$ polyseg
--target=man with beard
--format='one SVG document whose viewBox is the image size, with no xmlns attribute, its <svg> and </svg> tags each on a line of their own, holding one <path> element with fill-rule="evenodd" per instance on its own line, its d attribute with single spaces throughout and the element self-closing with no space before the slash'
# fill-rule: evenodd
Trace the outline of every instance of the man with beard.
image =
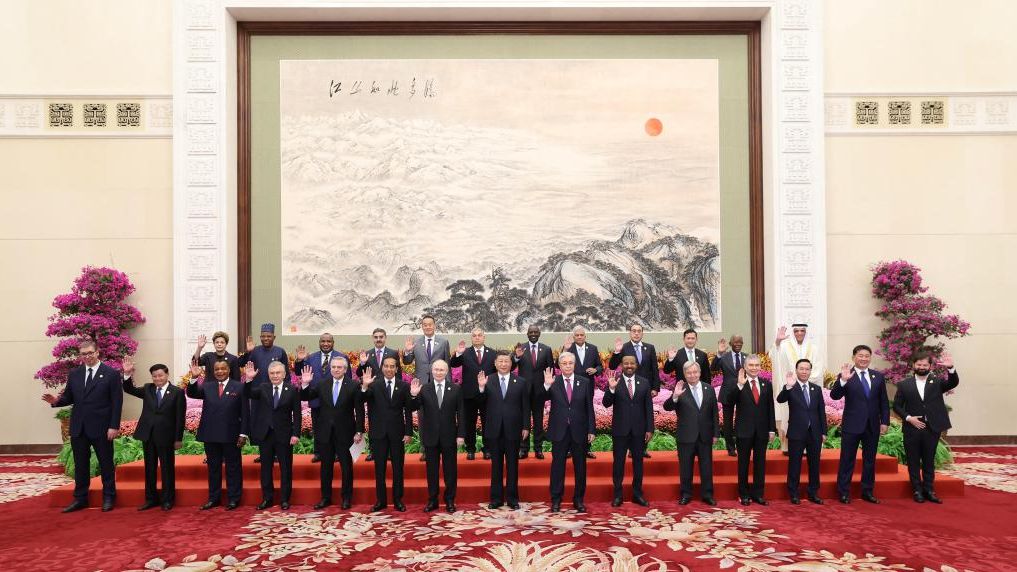
<svg viewBox="0 0 1017 572">
<path fill-rule="evenodd" d="M 603 402 L 604 407 L 613 407 L 612 422 L 612 439 L 613 465 L 612 476 L 614 491 L 612 506 L 617 507 L 623 503 L 622 489 L 626 452 L 633 458 L 632 501 L 644 507 L 649 505 L 643 494 L 642 486 L 643 474 L 643 451 L 654 432 L 653 408 L 650 382 L 636 374 L 637 365 L 635 356 L 624 356 L 621 363 L 622 376 L 620 381 L 616 374 L 609 377 L 608 388 L 604 395 Z"/>
<path fill-rule="evenodd" d="M 728 455 L 733 457 L 737 455 L 736 450 L 736 440 L 733 430 L 734 407 L 727 404 L 727 395 L 736 388 L 738 380 L 738 373 L 744 366 L 747 355 L 741 351 L 743 346 L 743 338 L 739 335 L 732 335 L 730 339 L 730 349 L 727 341 L 722 338 L 718 343 L 718 352 L 711 365 L 711 372 L 722 372 L 722 384 L 718 396 L 723 408 L 723 434 Z"/>
</svg>

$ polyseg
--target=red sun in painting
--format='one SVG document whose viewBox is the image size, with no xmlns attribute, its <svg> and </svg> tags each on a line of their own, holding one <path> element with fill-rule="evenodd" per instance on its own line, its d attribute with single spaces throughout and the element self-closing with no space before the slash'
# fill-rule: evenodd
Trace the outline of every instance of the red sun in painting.
<svg viewBox="0 0 1017 572">
<path fill-rule="evenodd" d="M 662 123 L 659 119 L 655 118 L 650 118 L 645 122 L 644 128 L 647 134 L 654 137 L 660 135 L 663 129 Z"/>
</svg>

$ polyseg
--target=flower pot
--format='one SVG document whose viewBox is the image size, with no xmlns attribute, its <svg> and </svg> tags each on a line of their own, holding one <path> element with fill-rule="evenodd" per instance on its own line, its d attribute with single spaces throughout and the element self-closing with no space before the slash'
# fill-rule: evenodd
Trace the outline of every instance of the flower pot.
<svg viewBox="0 0 1017 572">
<path fill-rule="evenodd" d="M 65 442 L 69 441 L 70 437 L 70 421 L 69 417 L 60 419 L 61 431 L 62 440 Z"/>
</svg>

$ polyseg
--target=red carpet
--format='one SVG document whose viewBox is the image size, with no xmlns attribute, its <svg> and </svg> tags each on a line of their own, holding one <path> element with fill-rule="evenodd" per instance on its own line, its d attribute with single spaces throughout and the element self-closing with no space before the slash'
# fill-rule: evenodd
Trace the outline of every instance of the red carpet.
<svg viewBox="0 0 1017 572">
<path fill-rule="evenodd" d="M 950 498 L 940 506 L 890 498 L 881 479 L 876 490 L 885 502 L 794 506 L 780 500 L 767 507 L 743 507 L 728 499 L 714 509 L 698 502 L 682 508 L 671 500 L 652 498 L 649 510 L 627 503 L 617 510 L 602 502 L 588 503 L 590 513 L 549 515 L 546 503 L 527 503 L 522 511 L 488 510 L 461 501 L 458 514 L 423 513 L 417 504 L 404 514 L 390 510 L 366 515 L 364 504 L 344 512 L 334 507 L 316 512 L 303 505 L 284 513 L 276 508 L 258 512 L 248 505 L 230 513 L 220 509 L 204 512 L 188 507 L 140 513 L 128 506 L 105 514 L 94 508 L 64 516 L 50 506 L 52 499 L 36 495 L 3 503 L 0 520 L 5 539 L 0 545 L 0 570 L 172 570 L 291 571 L 304 570 L 509 571 L 608 570 L 631 571 L 698 570 L 815 570 L 873 572 L 904 570 L 947 572 L 960 571 L 1013 570 L 1017 555 L 1017 524 L 1014 495 L 976 485 L 967 487 L 962 498 Z M 985 450 L 996 457 L 969 457 L 963 448 L 953 471 L 963 472 L 968 464 L 984 470 L 989 463 L 1017 467 L 1017 447 Z M 57 467 L 6 466 L 13 459 L 0 457 L 0 474 L 56 476 Z"/>
<path fill-rule="evenodd" d="M 679 498 L 677 453 L 658 451 L 645 461 L 644 491 L 649 500 L 673 500 Z M 201 456 L 177 456 L 177 504 L 181 506 L 199 506 L 207 500 L 207 474 Z M 464 454 L 459 456 L 458 503 L 480 503 L 489 500 L 490 462 L 478 458 L 468 462 Z M 520 462 L 520 496 L 523 501 L 549 501 L 549 480 L 551 457 L 548 453 L 543 461 L 531 457 Z M 888 455 L 877 458 L 877 495 L 884 498 L 910 498 L 911 490 L 905 467 Z M 312 505 L 320 500 L 319 465 L 310 463 L 310 455 L 296 455 L 294 462 L 294 487 L 291 504 Z M 144 503 L 144 481 L 143 462 L 139 461 L 117 467 L 118 506 L 135 506 Z M 588 461 L 587 502 L 609 502 L 613 496 L 611 476 L 612 461 L 608 453 L 599 453 L 597 459 Z M 714 456 L 714 487 L 717 500 L 737 500 L 737 459 L 720 452 Z M 427 500 L 425 466 L 414 453 L 407 456 L 405 470 L 405 503 L 424 504 Z M 787 499 L 786 482 L 787 460 L 777 451 L 770 451 L 767 460 L 766 498 L 771 499 Z M 373 464 L 361 459 L 354 464 L 354 505 L 372 505 L 375 501 Z M 254 506 L 261 501 L 259 474 L 260 465 L 253 463 L 253 457 L 244 457 L 244 504 Z M 824 450 L 821 466 L 822 478 L 821 496 L 832 499 L 836 496 L 835 484 L 839 450 Z M 963 481 L 945 476 L 937 484 L 937 492 L 945 498 L 964 495 Z M 73 485 L 66 485 L 50 494 L 51 506 L 65 506 L 72 501 Z M 93 481 L 90 496 L 91 505 L 101 504 L 101 483 L 97 476 Z M 572 499 L 571 475 L 567 473 L 565 499 Z M 853 494 L 858 495 L 861 489 L 856 476 Z M 860 475 L 861 461 L 859 453 L 855 474 Z M 339 473 L 337 465 L 334 486 L 339 487 Z M 337 500 L 341 497 L 337 491 L 332 497 Z M 631 465 L 627 464 L 627 475 L 631 474 Z M 803 475 L 803 486 L 807 479 L 806 471 Z"/>
</svg>

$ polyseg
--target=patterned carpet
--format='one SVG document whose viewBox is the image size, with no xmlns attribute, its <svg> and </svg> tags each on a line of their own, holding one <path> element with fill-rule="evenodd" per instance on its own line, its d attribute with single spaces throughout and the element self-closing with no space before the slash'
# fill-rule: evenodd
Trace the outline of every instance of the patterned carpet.
<svg viewBox="0 0 1017 572">
<path fill-rule="evenodd" d="M 1014 570 L 1017 557 L 1017 496 L 1017 447 L 958 448 L 957 462 L 949 471 L 972 485 L 963 499 L 951 499 L 941 506 L 894 499 L 877 506 L 861 503 L 794 506 L 782 501 L 763 508 L 723 501 L 716 509 L 696 502 L 682 508 L 671 499 L 653 499 L 649 510 L 627 503 L 617 510 L 604 503 L 589 504 L 589 514 L 551 514 L 546 503 L 527 503 L 521 511 L 462 505 L 458 514 L 423 513 L 418 505 L 405 512 L 364 513 L 366 506 L 355 506 L 353 511 L 314 511 L 302 506 L 283 513 L 276 508 L 258 512 L 246 506 L 230 513 L 219 509 L 200 513 L 191 508 L 143 512 L 122 508 L 106 515 L 94 509 L 66 515 L 48 507 L 44 492 L 67 481 L 52 462 L 40 457 L 0 457 L 0 525 L 6 534 L 0 546 L 0 570 L 178 570 L 281 571 L 327 570 L 480 571 L 659 571 L 670 570 L 855 571 L 914 570 L 925 572 Z"/>
</svg>

